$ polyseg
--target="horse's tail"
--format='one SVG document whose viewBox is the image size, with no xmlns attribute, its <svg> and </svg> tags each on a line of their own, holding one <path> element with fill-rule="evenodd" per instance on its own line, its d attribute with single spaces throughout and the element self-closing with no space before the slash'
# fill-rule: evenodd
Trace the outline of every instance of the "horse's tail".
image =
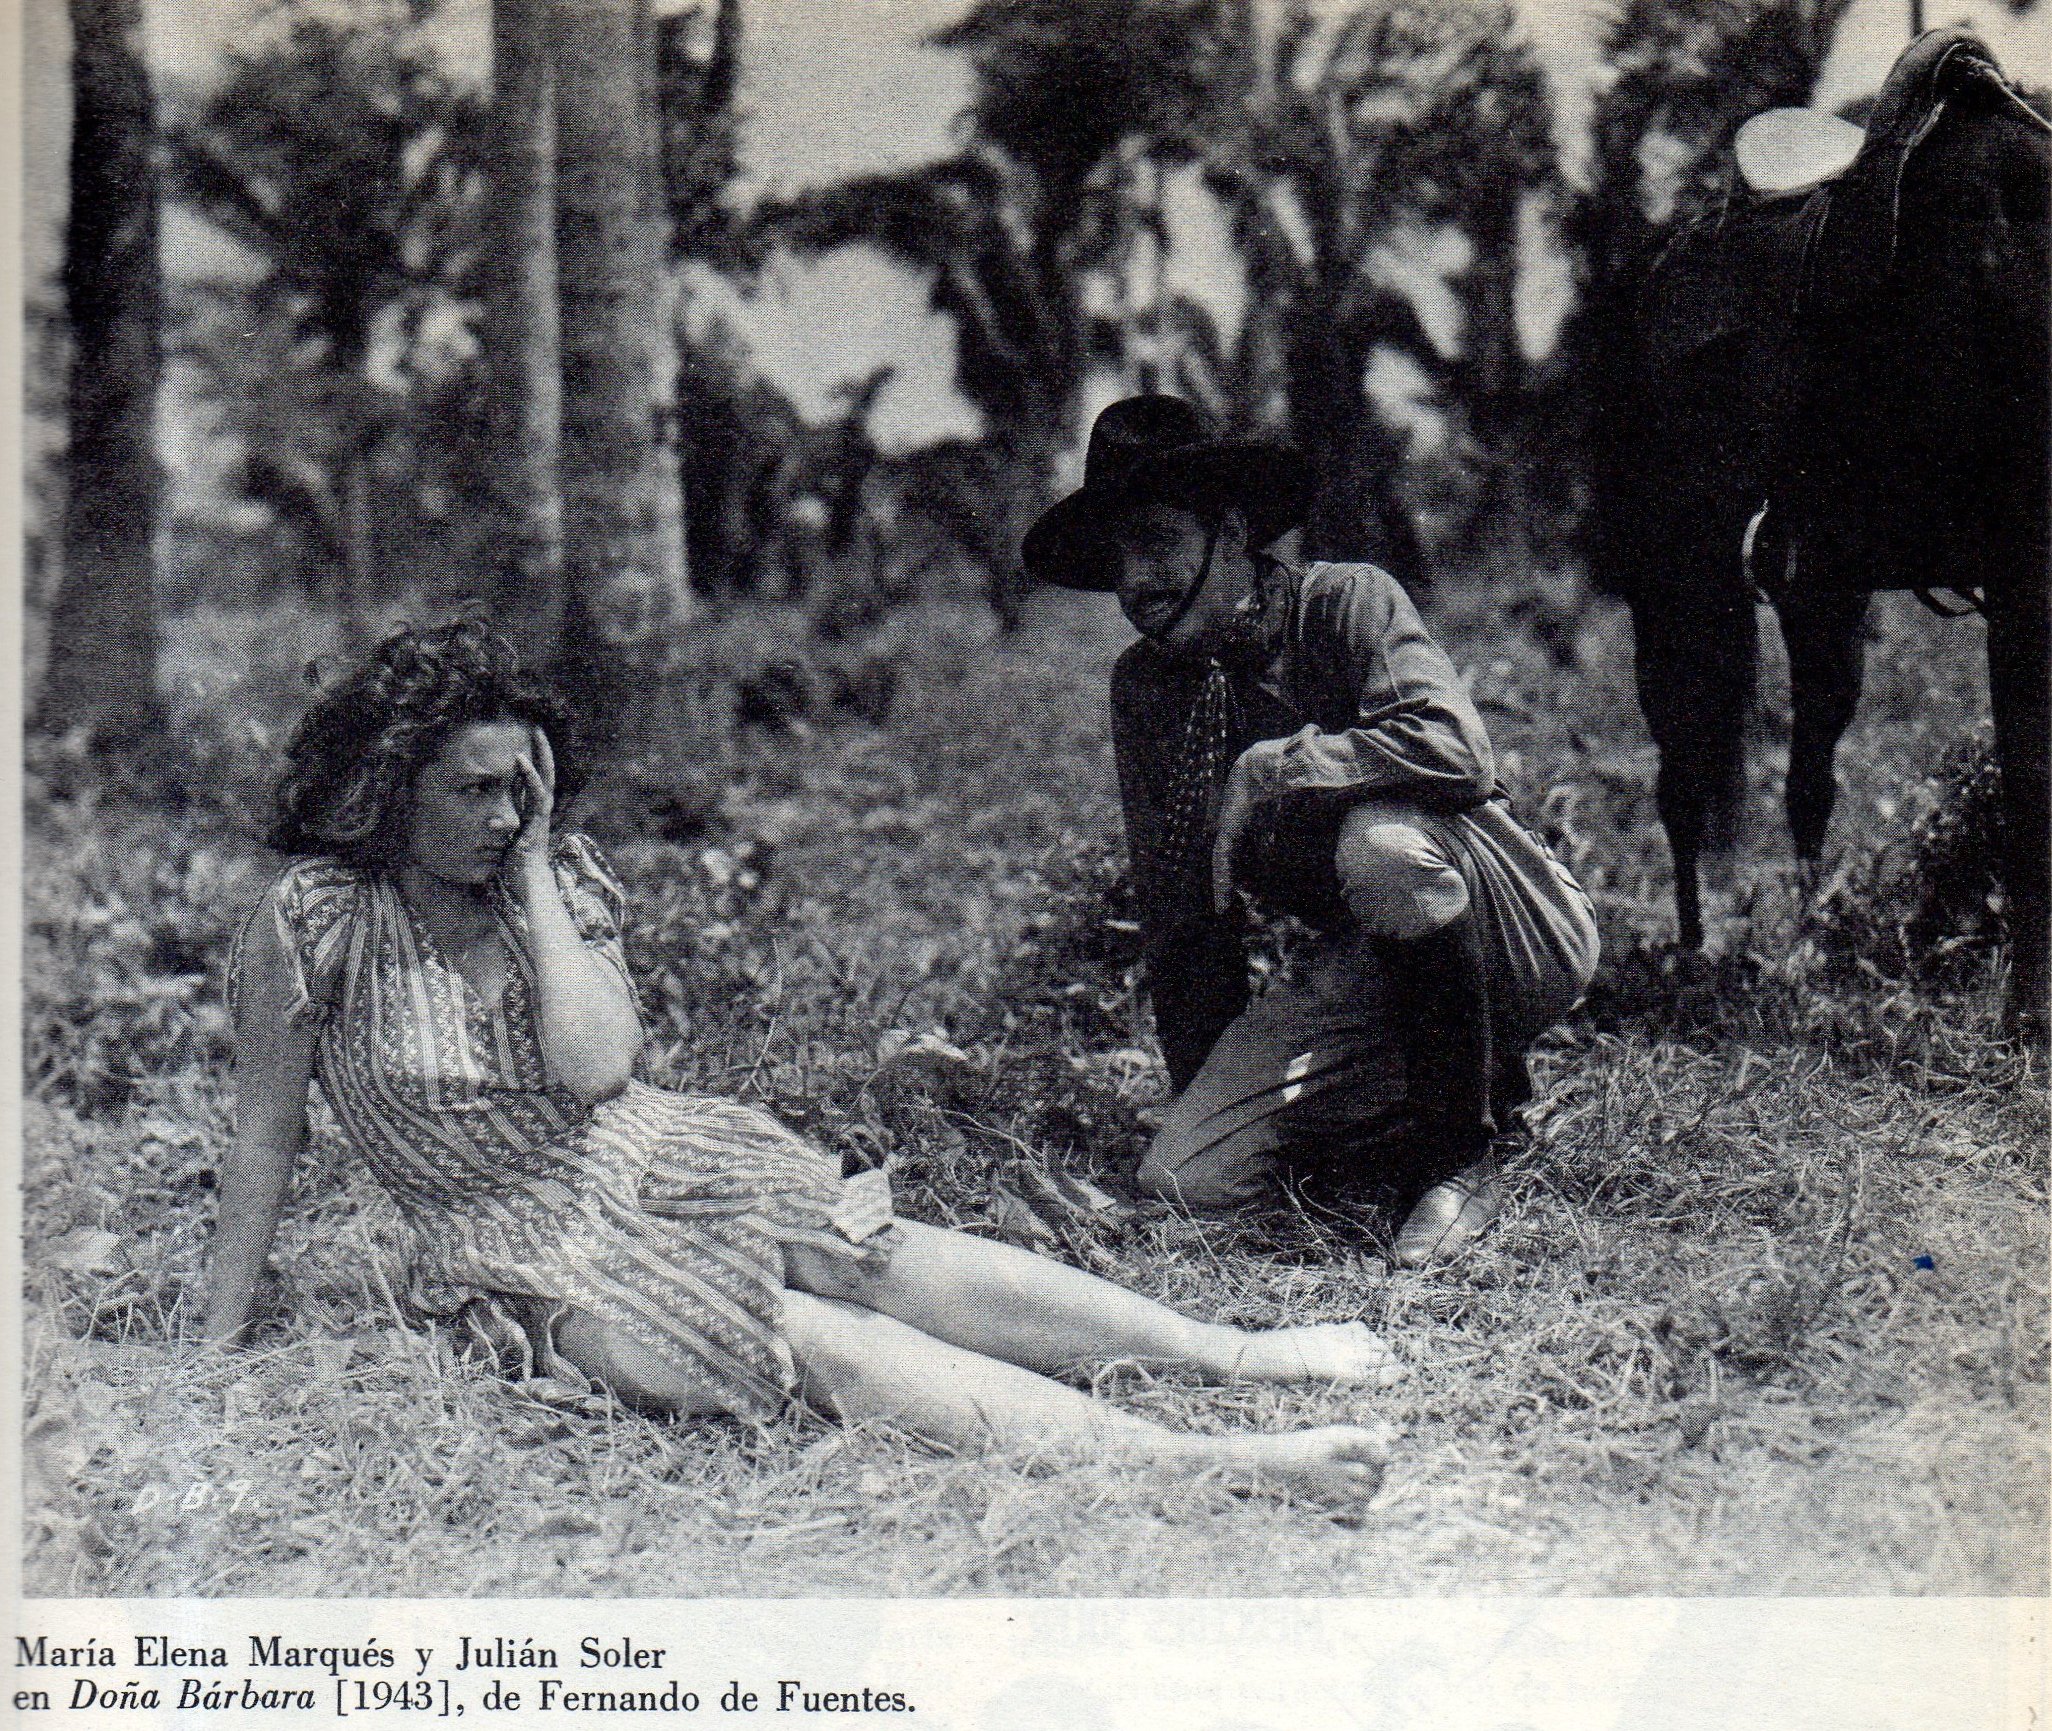
<svg viewBox="0 0 2052 1731">
<path fill-rule="evenodd" d="M 1705 790 L 1705 847 L 1721 853 L 1735 847 L 1746 803 L 1747 750 L 1756 711 L 1759 639 L 1757 613 L 1749 590 L 1738 591 L 1728 617 L 1728 636 L 1706 685 L 1701 772 Z"/>
<path fill-rule="evenodd" d="M 1679 847 L 1720 852 L 1735 844 L 1745 806 L 1747 749 L 1755 703 L 1758 667 L 1758 626 L 1752 594 L 1737 569 L 1736 553 L 1722 560 L 1702 557 L 1653 573 L 1627 596 L 1634 617 L 1636 671 L 1642 710 L 1660 756 L 1658 800 L 1663 820 Z"/>
</svg>

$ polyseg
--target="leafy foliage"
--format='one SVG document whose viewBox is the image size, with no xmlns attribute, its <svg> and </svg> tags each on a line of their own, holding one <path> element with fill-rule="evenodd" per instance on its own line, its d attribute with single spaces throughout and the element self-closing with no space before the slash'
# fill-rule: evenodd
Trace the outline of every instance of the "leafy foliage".
<svg viewBox="0 0 2052 1731">
<path fill-rule="evenodd" d="M 245 896 L 252 895 L 247 839 L 221 833 L 213 812 L 160 822 L 100 793 L 97 778 L 70 743 L 32 743 L 27 797 L 41 845 L 27 859 L 27 892 L 34 910 L 25 934 L 25 965 L 38 982 L 35 1005 L 24 1027 L 26 1078 L 30 1091 L 88 1119 L 109 1116 L 162 1097 L 168 1078 L 222 1074 L 227 1056 L 227 1025 L 211 978 Z"/>
<path fill-rule="evenodd" d="M 464 492 L 476 470 L 477 412 L 462 329 L 474 293 L 483 114 L 477 99 L 449 78 L 423 31 L 430 14 L 398 1 L 340 12 L 315 0 L 291 0 L 268 15 L 252 41 L 229 52 L 219 86 L 174 120 L 167 133 L 171 193 L 238 243 L 256 263 L 256 275 L 201 286 L 182 311 L 180 347 L 197 366 L 215 429 L 241 453 L 234 483 L 291 539 L 305 583 L 325 578 L 357 606 L 451 564 L 463 567 L 488 514 Z M 472 534 L 447 535 L 459 517 L 473 519 Z M 406 557 L 424 544 L 434 548 L 425 562 Z"/>
<path fill-rule="evenodd" d="M 2001 777 L 1990 738 L 1977 736 L 1957 745 L 1908 797 L 1923 806 L 1896 843 L 1863 859 L 1835 886 L 1823 912 L 1826 951 L 1849 968 L 1927 984 L 1954 983 L 1972 971 L 2003 938 L 2005 906 L 1996 863 L 2002 856 Z"/>
<path fill-rule="evenodd" d="M 230 282 L 188 284 L 179 292 L 176 352 L 196 369 L 200 424 L 225 454 L 227 479 L 256 513 L 194 514 L 176 523 L 173 556 L 165 572 L 164 597 L 175 608 L 204 600 L 264 604 L 280 594 L 339 598 L 361 577 L 373 593 L 353 596 L 353 605 L 403 594 L 443 602 L 476 590 L 493 529 L 481 492 L 482 411 L 468 364 L 422 365 L 401 386 L 335 370 L 308 352 L 288 312 Z"/>
<path fill-rule="evenodd" d="M 1230 369 L 1201 309 L 1186 306 L 1179 316 L 1199 337 L 1182 371 L 1192 387 L 1223 404 L 1233 425 L 1291 436 L 1312 454 L 1320 486 L 1306 530 L 1307 549 L 1321 555 L 1377 557 L 1410 581 L 1424 580 L 1422 552 L 1390 481 L 1401 464 L 1398 442 L 1365 401 L 1364 377 L 1379 349 L 1398 354 L 1434 380 L 1443 404 L 1465 411 L 1476 431 L 1493 440 L 1518 367 L 1511 303 L 1520 204 L 1551 174 L 1550 105 L 1539 72 L 1518 40 L 1510 8 L 1418 0 L 1356 6 L 1330 25 L 1308 4 L 1286 8 L 1271 38 L 1255 5 L 1228 9 L 1223 38 L 1208 59 L 1219 75 L 1188 144 L 1227 211 L 1247 280 L 1248 313 Z M 1449 343 L 1434 341 L 1396 269 L 1403 253 L 1445 230 L 1461 234 L 1469 256 L 1460 274 L 1465 326 Z"/>
<path fill-rule="evenodd" d="M 363 370 L 380 335 L 393 347 L 389 371 L 403 376 L 424 322 L 437 305 L 466 292 L 480 188 L 475 167 L 481 114 L 475 98 L 454 85 L 421 35 L 422 17 L 398 1 L 338 14 L 312 0 L 293 0 L 275 12 L 262 41 L 229 51 L 222 83 L 196 110 L 169 129 L 174 192 L 252 252 L 266 267 L 256 291 L 261 304 L 285 309 L 297 338 L 318 348 L 324 361 L 345 374 Z"/>
<path fill-rule="evenodd" d="M 1519 373 L 1512 319 L 1519 207 L 1552 171 L 1547 94 L 1504 9 L 1422 0 L 1354 6 L 1334 24 L 1305 4 L 1285 8 L 1278 26 L 1248 0 L 1170 0 L 1077 7 L 1040 0 L 988 0 L 934 39 L 968 55 L 977 80 L 962 150 L 927 169 L 859 179 L 766 209 L 764 223 L 802 251 L 866 243 L 929 275 L 933 303 L 958 331 L 958 382 L 1029 491 L 1044 477 L 1050 450 L 1073 436 L 1075 405 L 1092 370 L 1116 372 L 1133 388 L 1179 388 L 1205 402 L 1236 430 L 1293 437 L 1311 450 L 1323 483 L 1308 534 L 1311 551 L 1375 557 L 1422 577 L 1409 519 L 1391 489 L 1399 443 L 1373 414 L 1363 386 L 1370 359 L 1385 348 L 1424 368 L 1485 444 L 1494 445 Z M 1224 206 L 1247 286 L 1247 313 L 1233 336 L 1198 299 L 1162 291 L 1160 258 L 1169 243 L 1164 176 L 1192 170 Z M 1402 256 L 1439 232 L 1465 236 L 1465 335 L 1435 342 L 1400 283 Z"/>
<path fill-rule="evenodd" d="M 703 0 L 655 18 L 655 50 L 661 178 L 669 215 L 669 251 L 672 258 L 694 260 L 721 271 L 744 273 L 758 261 L 758 250 L 729 200 L 740 167 L 740 112 L 737 95 L 743 58 L 743 21 L 740 0 Z"/>
<path fill-rule="evenodd" d="M 931 470 L 907 498 L 988 574 L 993 598 L 1009 619 L 1008 578 L 1020 532 L 1041 503 L 1057 452 L 1071 437 L 1089 369 L 1120 352 L 1120 327 L 1092 304 L 1091 279 L 1119 265 L 1132 226 L 1147 219 L 1129 173 L 1131 151 L 1183 130 L 1193 92 L 1194 25 L 1212 9 L 1201 0 L 981 0 L 932 40 L 967 55 L 977 84 L 965 116 L 966 142 L 953 156 L 915 170 L 868 176 L 765 205 L 757 217 L 766 235 L 802 254 L 865 244 L 927 277 L 931 303 L 956 329 L 957 387 L 982 416 L 993 460 L 976 480 L 981 502 L 963 496 L 959 473 Z"/>
</svg>

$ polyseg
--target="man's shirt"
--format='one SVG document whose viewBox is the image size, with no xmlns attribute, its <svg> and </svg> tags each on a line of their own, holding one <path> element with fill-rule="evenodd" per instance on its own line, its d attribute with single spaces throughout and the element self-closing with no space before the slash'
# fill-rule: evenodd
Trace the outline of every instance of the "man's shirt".
<svg viewBox="0 0 2052 1731">
<path fill-rule="evenodd" d="M 1258 740 L 1285 740 L 1257 794 L 1266 824 L 1247 850 L 1242 879 L 1261 901 L 1324 927 L 1338 918 L 1332 856 L 1339 821 L 1352 806 L 1369 797 L 1397 798 L 1449 815 L 1477 808 L 1496 792 L 1494 756 L 1485 729 L 1449 658 L 1427 633 L 1407 595 L 1389 574 L 1366 564 L 1318 564 L 1301 575 L 1282 653 L 1265 673 L 1230 673 L 1238 725 L 1230 745 L 1235 755 Z M 1113 738 L 1137 904 L 1146 940 L 1156 1026 L 1172 1080 L 1180 1090 L 1248 998 L 1245 954 L 1235 925 L 1212 910 L 1208 872 L 1169 856 L 1164 828 L 1174 791 L 1169 784 L 1182 728 L 1209 672 L 1209 663 L 1177 660 L 1143 637 L 1122 653 L 1111 675 Z M 1215 800 L 1203 850 L 1216 831 Z"/>
</svg>

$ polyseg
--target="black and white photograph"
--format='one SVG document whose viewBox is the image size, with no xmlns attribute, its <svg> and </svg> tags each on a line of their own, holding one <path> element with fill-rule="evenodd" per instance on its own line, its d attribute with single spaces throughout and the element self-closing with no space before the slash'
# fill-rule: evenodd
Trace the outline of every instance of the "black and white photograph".
<svg viewBox="0 0 2052 1731">
<path fill-rule="evenodd" d="M 229 1604 L 152 1676 L 126 1630 L 173 1601 L 485 1601 L 403 1702 L 339 1661 L 317 1675 L 322 1709 L 531 1707 L 673 1718 L 720 1665 L 671 1674 L 637 1628 L 587 1669 L 541 1611 L 635 1601 L 1261 1601 L 1420 1618 L 1446 1602 L 2048 1598 L 2048 501 L 2052 501 L 2052 3 L 1993 0 L 21 0 L 20 841 L 21 1603 L 122 1601 L 15 1655 L 103 1709 L 283 1707 Z M 1397 1724 L 999 1691 L 975 1707 L 805 1682 L 759 1708 L 791 1723 L 925 1708 L 928 1727 Z M 1960 1683 L 1960 1727 L 2024 1725 L 2017 1698 Z M 1263 1642 L 1276 1701 L 1296 1686 L 1287 1635 Z M 1506 1703 L 1505 1731 L 1576 1722 Z"/>
</svg>

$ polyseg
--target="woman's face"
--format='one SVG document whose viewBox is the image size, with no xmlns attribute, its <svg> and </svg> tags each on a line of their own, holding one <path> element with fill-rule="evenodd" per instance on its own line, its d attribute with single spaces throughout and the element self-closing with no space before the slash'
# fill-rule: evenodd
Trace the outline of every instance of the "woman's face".
<svg viewBox="0 0 2052 1731">
<path fill-rule="evenodd" d="M 474 886 L 488 882 L 499 869 L 522 822 L 520 758 L 531 750 L 531 728 L 511 719 L 466 726 L 452 734 L 438 754 L 417 773 L 406 859 L 412 866 L 451 883 Z"/>
</svg>

